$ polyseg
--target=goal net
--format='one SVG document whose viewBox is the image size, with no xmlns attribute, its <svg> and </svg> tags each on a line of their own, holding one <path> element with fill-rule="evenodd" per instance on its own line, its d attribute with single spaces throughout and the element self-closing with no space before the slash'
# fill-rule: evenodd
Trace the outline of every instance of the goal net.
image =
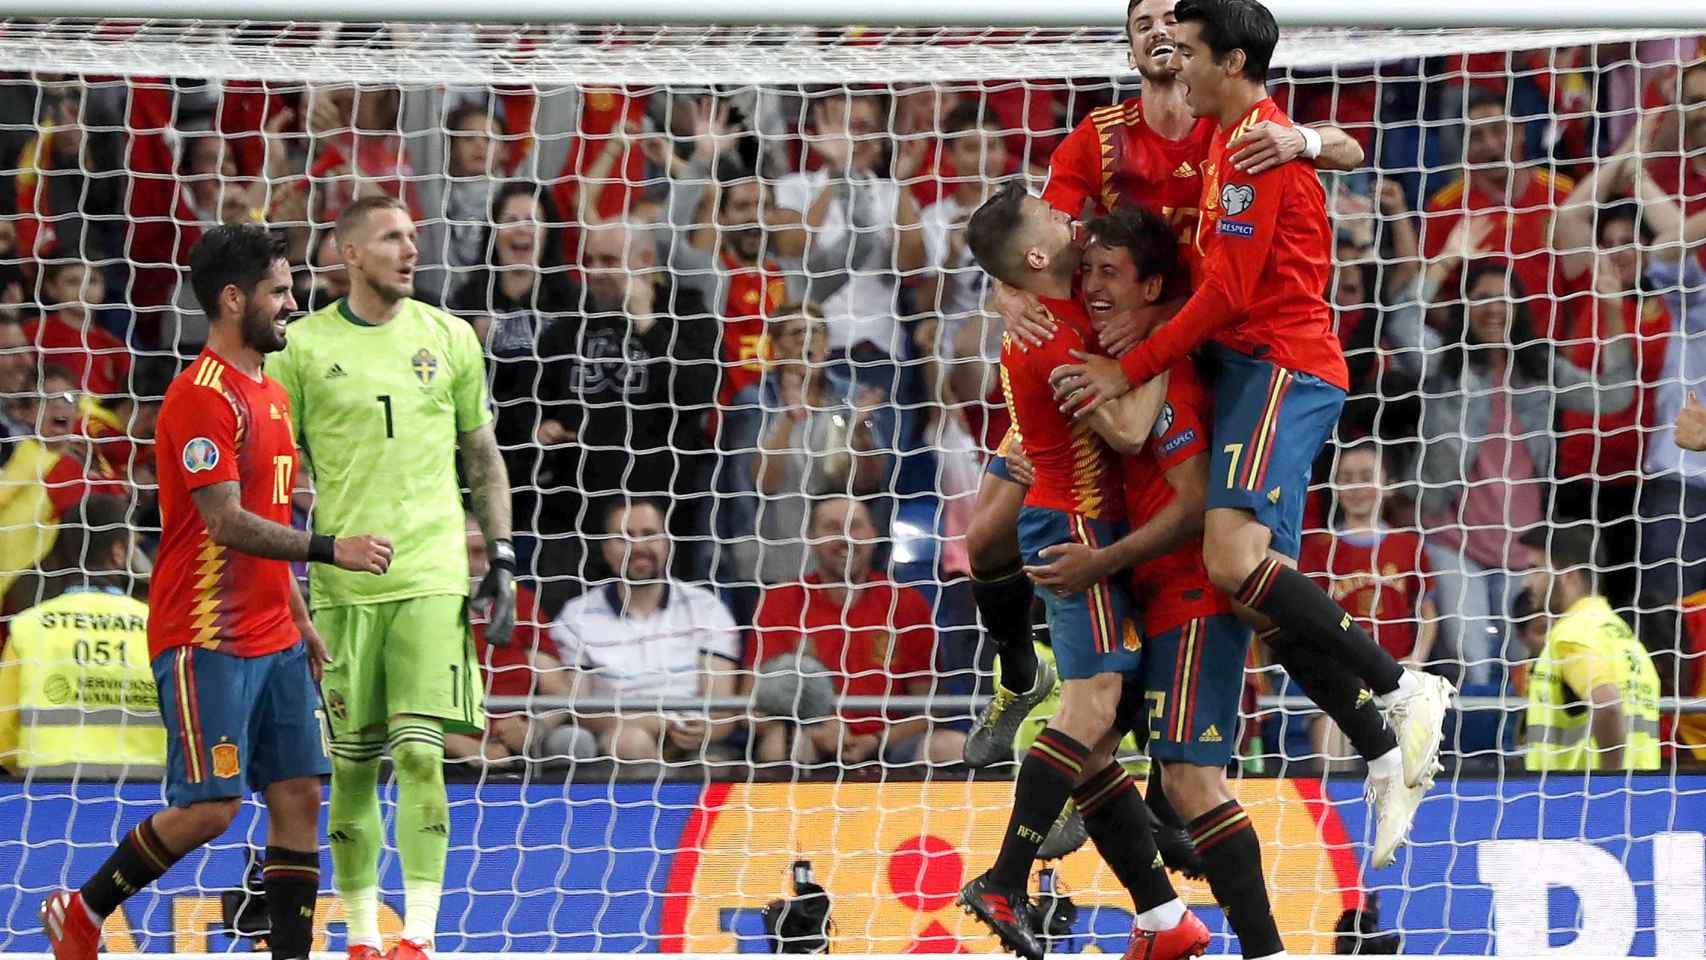
<svg viewBox="0 0 1706 960">
<path fill-rule="evenodd" d="M 141 633 L 114 642 L 73 602 L 22 643 L 15 625 L 68 589 L 144 593 L 160 525 L 152 437 L 164 387 L 201 350 L 209 328 L 187 284 L 188 251 L 214 223 L 265 221 L 286 240 L 301 310 L 337 309 L 350 284 L 332 224 L 357 196 L 397 196 L 415 219 L 415 292 L 476 330 L 513 495 L 522 624 L 508 650 L 479 648 L 487 685 L 487 732 L 447 743 L 452 842 L 437 949 L 456 952 L 767 952 L 766 906 L 789 896 L 800 861 L 828 893 L 834 953 L 986 953 L 995 942 L 952 904 L 958 888 L 992 862 L 1012 800 L 1012 760 L 975 775 L 956 762 L 972 716 L 992 691 L 992 653 L 972 598 L 967 538 L 985 465 L 1010 422 L 999 389 L 1000 320 L 964 242 L 964 219 L 1001 180 L 1041 188 L 1057 146 L 1140 91 L 1121 26 L 829 27 L 186 20 L 140 18 L 0 20 L 0 622 L 0 767 L 0 953 L 47 950 L 35 907 L 51 890 L 77 885 L 160 799 L 158 721 Z M 1336 235 L 1329 301 L 1353 379 L 1337 434 L 1317 462 L 1300 562 L 1396 656 L 1452 678 L 1464 695 L 1447 720 L 1443 770 L 1396 865 L 1375 870 L 1359 760 L 1279 669 L 1253 651 L 1234 749 L 1232 789 L 1258 826 L 1276 920 L 1293 954 L 1330 954 L 1364 934 L 1397 935 L 1406 953 L 1699 956 L 1706 947 L 1706 754 L 1705 464 L 1672 426 L 1706 373 L 1697 334 L 1706 309 L 1706 46 L 1679 29 L 1287 29 L 1270 78 L 1273 96 L 1297 121 L 1340 128 L 1364 155 L 1354 170 L 1321 170 Z M 1547 639 L 1547 599 L 1527 591 L 1537 535 L 1586 531 L 1575 587 L 1606 598 L 1640 640 L 1617 655 L 1627 773 L 1529 772 L 1536 750 L 1581 746 L 1593 765 L 1614 752 L 1568 679 L 1531 671 Z M 116 953 L 248 950 L 244 881 L 267 824 L 252 802 L 234 827 L 109 918 L 106 947 Z M 1055 862 L 1054 952 L 1123 951 L 1134 918 L 1121 886 L 1089 845 Z M 1175 876 L 1182 897 L 1216 931 L 1215 952 L 1237 949 L 1206 884 Z M 316 950 L 344 948 L 343 912 L 326 869 Z M 389 844 L 380 867 L 385 934 L 400 930 L 401 873 Z M 1535 682 L 1563 683 L 1557 727 L 1527 708 Z M 305 478 L 294 493 L 300 525 L 314 504 Z M 442 360 L 422 349 L 422 390 Z"/>
</svg>

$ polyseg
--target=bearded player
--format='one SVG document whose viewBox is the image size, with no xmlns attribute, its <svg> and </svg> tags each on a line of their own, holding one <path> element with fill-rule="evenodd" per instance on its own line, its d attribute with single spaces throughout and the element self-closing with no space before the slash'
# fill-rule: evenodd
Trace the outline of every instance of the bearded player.
<svg viewBox="0 0 1706 960">
<path fill-rule="evenodd" d="M 262 358 L 284 347 L 285 318 L 296 307 L 283 243 L 256 225 L 227 226 L 212 228 L 190 253 L 191 285 L 210 322 L 208 345 L 166 391 L 156 433 L 163 532 L 150 593 L 149 646 L 168 743 L 165 794 L 168 807 L 136 825 L 78 891 L 56 893 L 44 903 L 41 914 L 57 960 L 96 960 L 104 918 L 192 851 L 227 831 L 248 792 L 261 792 L 267 808 L 267 847 L 262 867 L 273 960 L 299 960 L 309 955 L 319 876 L 318 824 L 322 779 L 329 770 L 315 687 L 327 658 L 290 569 L 290 560 L 333 565 L 357 575 L 384 574 L 393 554 L 387 539 L 364 535 L 335 540 L 291 528 L 291 500 L 297 458 L 291 431 L 292 404 L 279 384 L 262 372 Z"/>
<path fill-rule="evenodd" d="M 1075 801 L 1092 841 L 1134 901 L 1136 955 L 1166 960 L 1201 952 L 1208 942 L 1207 928 L 1183 907 L 1164 870 L 1141 795 L 1113 755 L 1114 746 L 1135 723 L 1141 706 L 1142 643 L 1123 585 L 1103 578 L 1075 594 L 1035 593 L 1045 606 L 1061 688 L 1060 708 L 1026 753 L 1019 769 L 1012 812 L 995 865 L 962 888 L 957 902 L 994 931 L 1003 944 L 1028 960 L 1043 956 L 1027 888 L 1029 866 L 1069 798 Z M 1073 289 L 1082 257 L 1072 217 L 1025 193 L 1016 182 L 1000 190 L 973 214 L 966 227 L 967 244 L 982 268 L 999 280 L 1035 294 L 1062 326 L 1059 338 L 1029 352 L 1005 337 L 1002 352 L 1003 383 L 1019 442 L 1035 474 L 1018 521 L 1021 552 L 1034 563 L 1044 549 L 1067 542 L 1097 547 L 1120 537 L 1124 511 L 1117 458 L 1110 444 L 1133 445 L 1149 432 L 1166 386 L 1162 379 L 1122 398 L 1120 408 L 1077 421 L 1061 411 L 1048 377 L 1074 351 L 1089 350 L 1095 335 Z"/>
<path fill-rule="evenodd" d="M 1331 264 L 1332 238 L 1321 184 L 1309 165 L 1291 161 L 1253 175 L 1236 168 L 1229 145 L 1255 123 L 1291 123 L 1266 94 L 1265 79 L 1279 32 L 1271 12 L 1254 0 L 1181 0 L 1176 9 L 1173 61 L 1192 113 L 1215 122 L 1193 247 L 1197 255 L 1196 291 L 1176 315 L 1117 361 L 1087 355 L 1061 379 L 1081 411 L 1122 395 L 1204 346 L 1216 392 L 1203 557 L 1214 585 L 1271 625 L 1264 634 L 1299 685 L 1343 727 L 1369 761 L 1371 788 L 1400 772 L 1409 791 L 1425 790 L 1437 766 L 1443 719 L 1453 691 L 1443 679 L 1401 667 L 1322 588 L 1294 568 L 1311 463 L 1333 431 L 1349 385 L 1345 362 L 1323 294 Z M 1396 736 L 1397 749 L 1373 754 L 1367 744 L 1381 731 L 1358 716 L 1366 685 Z"/>
<path fill-rule="evenodd" d="M 482 732 L 481 685 L 468 616 L 487 615 L 486 638 L 493 646 L 507 645 L 515 620 L 509 481 L 494 438 L 482 347 L 469 323 L 412 299 L 416 260 L 415 227 L 402 203 L 383 195 L 354 201 L 341 215 L 336 230 L 351 285 L 347 297 L 292 324 L 289 346 L 269 364 L 298 411 L 297 430 L 314 479 L 316 531 L 358 529 L 384 518 L 400 545 L 395 562 L 383 577 L 362 579 L 316 567 L 310 586 L 314 620 L 334 657 L 323 682 L 332 733 L 332 784 L 328 828 L 335 883 L 346 907 L 351 957 L 378 956 L 378 862 L 383 830 L 377 790 L 380 756 L 388 747 L 399 784 L 395 834 L 403 873 L 405 909 L 403 934 L 391 955 L 398 960 L 423 960 L 433 946 L 449 840 L 449 811 L 443 778 L 444 734 Z M 474 516 L 488 544 L 490 568 L 470 599 L 458 453 Z"/>
<path fill-rule="evenodd" d="M 1055 150 L 1042 199 L 1073 218 L 1129 207 L 1147 208 L 1170 220 L 1186 244 L 1195 226 L 1201 189 L 1201 168 L 1215 129 L 1213 121 L 1191 115 L 1171 67 L 1174 0 L 1132 0 L 1128 5 L 1128 62 L 1140 77 L 1140 97 L 1092 112 Z M 1015 526 L 1025 493 L 1007 471 L 1003 455 L 1011 438 L 991 460 L 981 485 L 973 521 L 967 532 L 974 597 L 1002 667 L 995 695 L 968 736 L 964 762 L 977 768 L 1009 758 L 1014 735 L 1026 714 L 1050 695 L 1054 678 L 1045 661 L 1040 667 L 1031 644 L 1030 587 L 1021 569 Z M 1303 155 L 1330 169 L 1353 170 L 1364 158 L 1359 144 L 1340 130 L 1267 123 L 1253 125 L 1235 143 L 1233 161 L 1254 172 Z M 996 305 L 1016 341 L 1040 346 L 1053 326 L 1032 297 L 1004 286 L 997 289 Z M 1103 345 L 1111 350 L 1123 344 L 1112 339 Z"/>
</svg>

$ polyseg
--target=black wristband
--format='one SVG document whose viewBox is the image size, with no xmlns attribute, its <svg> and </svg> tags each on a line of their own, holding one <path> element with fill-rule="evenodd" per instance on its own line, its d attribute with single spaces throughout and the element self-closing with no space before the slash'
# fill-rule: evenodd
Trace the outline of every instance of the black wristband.
<svg viewBox="0 0 1706 960">
<path fill-rule="evenodd" d="M 329 535 L 317 534 L 311 536 L 308 551 L 307 560 L 312 563 L 321 563 L 330 564 L 335 561 L 335 537 Z"/>
<path fill-rule="evenodd" d="M 507 539 L 499 539 L 491 542 L 488 548 L 488 556 L 491 567 L 503 570 L 513 575 L 517 571 L 516 555 L 512 542 Z"/>
</svg>

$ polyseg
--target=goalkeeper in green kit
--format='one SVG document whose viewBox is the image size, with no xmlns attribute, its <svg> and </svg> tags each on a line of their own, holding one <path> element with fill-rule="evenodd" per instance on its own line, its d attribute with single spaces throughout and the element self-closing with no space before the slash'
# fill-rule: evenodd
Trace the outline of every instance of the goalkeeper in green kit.
<svg viewBox="0 0 1706 960">
<path fill-rule="evenodd" d="M 444 733 L 483 730 L 482 688 L 468 616 L 486 616 L 488 642 L 507 644 L 515 617 L 509 480 L 493 434 L 482 346 L 469 323 L 412 299 L 416 230 L 405 206 L 387 196 L 355 200 L 335 226 L 351 284 L 348 296 L 291 324 L 286 349 L 268 359 L 267 370 L 289 394 L 298 441 L 315 485 L 314 533 L 335 536 L 381 527 L 392 533 L 397 553 L 385 575 L 351 574 L 321 563 L 312 566 L 310 598 L 313 620 L 331 655 L 322 686 L 331 728 L 332 785 L 328 829 L 336 887 L 346 906 L 351 960 L 375 960 L 379 956 L 378 863 L 383 837 L 377 782 L 381 754 L 389 748 L 398 783 L 396 837 L 405 888 L 404 931 L 387 960 L 424 960 L 432 950 L 449 840 L 449 810 L 443 779 Z M 471 511 L 489 546 L 491 569 L 470 599 L 458 457 L 470 492 Z"/>
</svg>

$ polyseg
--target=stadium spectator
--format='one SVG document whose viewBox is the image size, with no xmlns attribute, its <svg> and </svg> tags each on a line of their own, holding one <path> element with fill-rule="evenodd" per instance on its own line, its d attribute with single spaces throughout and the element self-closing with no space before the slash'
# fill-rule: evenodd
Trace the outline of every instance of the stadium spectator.
<svg viewBox="0 0 1706 960">
<path fill-rule="evenodd" d="M 1440 608 L 1458 614 L 1444 623 L 1443 642 L 1466 667 L 1465 683 L 1486 689 L 1501 679 L 1494 674 L 1505 645 L 1504 618 L 1514 586 L 1507 571 L 1527 569 L 1527 550 L 1517 541 L 1521 533 L 1543 524 L 1556 451 L 1553 425 L 1558 411 L 1619 411 L 1633 404 L 1634 353 L 1617 317 L 1609 318 L 1603 332 L 1612 338 L 1600 371 L 1577 367 L 1539 337 L 1516 278 L 1498 261 L 1477 261 L 1463 270 L 1464 303 L 1453 303 L 1452 333 L 1443 335 L 1423 321 L 1423 311 L 1464 262 L 1483 247 L 1497 219 L 1463 218 L 1418 280 L 1415 294 L 1386 315 L 1383 330 L 1394 347 L 1393 364 L 1420 383 L 1425 397 L 1419 429 L 1420 452 L 1415 466 L 1429 562 Z"/>
<path fill-rule="evenodd" d="M 438 231 L 423 244 L 423 252 L 432 266 L 421 284 L 435 300 L 445 301 L 474 274 L 474 269 L 492 263 L 491 224 L 495 222 L 493 196 L 503 159 L 502 124 L 484 105 L 467 104 L 450 111 L 443 126 L 449 144 L 446 153 L 447 174 L 442 181 L 443 225 L 430 222 L 428 229 Z M 547 195 L 540 196 L 539 207 L 554 214 L 555 208 Z M 558 218 L 553 215 L 545 222 L 557 230 Z"/>
<path fill-rule="evenodd" d="M 20 442 L 0 472 L 0 595 L 4 594 L 20 574 L 34 566 L 51 548 L 57 536 L 58 521 L 63 513 L 90 493 L 128 494 L 127 488 L 79 429 L 79 413 L 70 373 L 54 365 L 46 365 L 41 374 L 44 391 L 31 403 L 34 435 Z"/>
<path fill-rule="evenodd" d="M 405 148 L 401 122 L 402 92 L 398 87 L 341 85 L 311 86 L 308 91 L 308 131 L 311 137 L 308 176 L 316 206 L 311 212 L 312 224 L 334 223 L 344 208 L 357 197 L 380 192 L 404 200 L 414 220 L 422 219 L 414 185 L 416 178 Z"/>
<path fill-rule="evenodd" d="M 767 407 L 753 464 L 756 487 L 760 495 L 756 572 L 764 584 L 797 583 L 809 568 L 806 544 L 809 507 L 814 498 L 832 495 L 871 498 L 888 491 L 895 434 L 893 411 L 877 388 L 852 384 L 829 363 L 827 323 L 808 319 L 800 359 L 778 359 L 772 368 L 776 405 Z M 886 521 L 890 509 L 886 502 L 872 505 L 879 522 Z"/>
<path fill-rule="evenodd" d="M 1335 504 L 1326 530 L 1306 534 L 1298 560 L 1299 569 L 1317 579 L 1337 603 L 1344 607 L 1387 652 L 1406 666 L 1421 668 L 1430 662 L 1441 620 L 1428 581 L 1428 567 L 1421 537 L 1413 531 L 1388 527 L 1383 511 L 1383 491 L 1389 488 L 1385 455 L 1376 442 L 1366 439 L 1340 450 L 1333 480 Z M 1352 753 L 1326 715 L 1313 719 L 1310 730 L 1318 753 L 1331 757 Z"/>
<path fill-rule="evenodd" d="M 831 356 L 851 359 L 858 379 L 892 393 L 895 371 L 888 361 L 904 356 L 905 345 L 899 327 L 899 277 L 924 268 L 927 260 L 916 200 L 880 171 L 886 130 L 884 97 L 838 90 L 813 99 L 809 111 L 813 132 L 807 142 L 816 167 L 780 178 L 775 187 L 775 206 L 798 212 L 812 244 L 840 244 L 850 230 L 857 237 L 868 235 L 874 243 L 850 245 L 846 266 L 853 274 L 845 285 L 821 304 L 829 324 Z"/>
<path fill-rule="evenodd" d="M 537 531 L 537 497 L 531 482 L 539 473 L 543 455 L 535 444 L 557 442 L 541 432 L 541 337 L 547 329 L 579 308 L 582 296 L 564 268 L 560 219 L 546 190 L 527 181 L 513 181 L 498 187 L 481 219 L 489 221 L 482 234 L 480 262 L 487 263 L 465 275 L 446 307 L 473 324 L 488 352 L 491 395 L 496 409 L 495 433 L 511 476 L 524 479 L 515 492 L 514 513 L 518 531 Z"/>
<path fill-rule="evenodd" d="M 799 582 L 767 587 L 760 604 L 746 661 L 749 667 L 761 666 L 780 654 L 802 652 L 816 659 L 828 671 L 838 696 L 927 696 L 936 692 L 936 635 L 927 602 L 913 588 L 897 585 L 871 568 L 878 532 L 864 503 L 844 496 L 832 496 L 814 502 L 811 520 L 813 570 Z M 962 731 L 920 715 L 901 719 L 877 711 L 847 709 L 830 719 L 801 726 L 776 718 L 759 721 L 755 753 L 760 762 L 819 762 L 945 765 L 958 762 L 966 740 Z"/>
<path fill-rule="evenodd" d="M 499 648 L 487 644 L 484 617 L 472 621 L 477 659 L 482 666 L 486 697 L 567 697 L 571 690 L 555 645 L 541 618 L 535 593 L 527 584 L 516 584 L 516 619 L 509 643 Z M 558 748 L 568 747 L 563 756 L 581 760 L 591 756 L 591 749 L 576 749 L 577 740 L 572 729 L 563 738 L 557 735 L 567 716 L 560 712 L 496 707 L 487 699 L 487 729 L 483 737 L 446 733 L 446 757 L 455 760 L 475 760 L 496 764 L 515 758 L 545 759 L 553 756 Z M 471 590 L 485 577 L 489 564 L 485 538 L 471 518 L 467 525 L 467 545 Z"/>
<path fill-rule="evenodd" d="M 112 89 L 92 90 L 81 81 L 65 80 L 41 84 L 35 120 L 36 135 L 22 147 L 10 179 L 16 189 L 17 251 L 26 258 L 63 257 L 101 262 L 118 247 L 112 241 L 112 223 L 122 222 L 124 178 L 110 175 L 119 166 L 121 118 L 113 107 Z"/>
<path fill-rule="evenodd" d="M 1706 106 L 1706 58 L 1697 58 L 1687 62 L 1673 81 L 1654 84 L 1658 103 L 1673 107 L 1665 112 L 1662 122 L 1654 132 L 1649 153 L 1658 154 L 1647 162 L 1646 171 L 1656 187 L 1656 193 L 1672 198 L 1681 208 L 1684 216 L 1691 217 L 1706 210 Z M 1698 254 L 1706 257 L 1706 249 Z"/>
<path fill-rule="evenodd" d="M 544 489 L 540 533 L 549 536 L 549 574 L 582 577 L 579 535 L 595 530 L 604 505 L 614 498 L 655 496 L 674 498 L 669 518 L 671 535 L 686 546 L 676 551 L 675 570 L 684 579 L 703 578 L 708 468 L 703 422 L 716 390 L 715 327 L 697 293 L 679 288 L 658 264 L 655 244 L 647 234 L 616 221 L 584 231 L 584 309 L 558 319 L 540 337 L 539 354 L 547 359 L 538 390 L 542 411 L 536 438 L 546 451 L 539 482 Z M 561 584 L 549 583 L 541 588 L 549 594 Z"/>
<path fill-rule="evenodd" d="M 350 284 L 341 249 L 335 231 L 327 229 L 320 231 L 305 262 L 307 270 L 295 272 L 295 298 L 305 312 L 314 312 L 348 295 Z"/>
<path fill-rule="evenodd" d="M 1541 563 L 1524 581 L 1530 607 L 1552 618 L 1546 631 L 1524 631 L 1529 654 L 1535 658 L 1528 672 L 1525 765 L 1529 771 L 1651 770 L 1660 768 L 1659 711 L 1660 681 L 1647 650 L 1599 590 L 1599 570 L 1604 563 L 1593 548 L 1597 538 L 1588 525 L 1534 530 L 1524 537 Z"/>
<path fill-rule="evenodd" d="M 71 372 L 75 389 L 105 400 L 129 391 L 132 355 L 126 345 L 96 322 L 94 308 L 106 302 L 106 288 L 101 274 L 82 261 L 48 261 L 42 265 L 42 304 L 47 313 L 26 323 L 25 332 L 44 363 L 58 364 Z"/>
<path fill-rule="evenodd" d="M 711 759 L 735 729 L 736 721 L 726 713 L 658 708 L 664 700 L 731 697 L 736 691 L 741 642 L 733 619 L 713 592 L 668 576 L 671 538 L 666 530 L 664 509 L 654 501 L 613 501 L 602 516 L 606 532 L 599 548 L 615 579 L 567 603 L 551 625 L 551 635 L 568 668 L 568 682 L 574 698 L 615 699 L 616 710 L 576 707 L 575 723 L 597 735 L 601 754 L 622 761 Z"/>
<path fill-rule="evenodd" d="M 146 639 L 147 603 L 130 596 L 133 585 L 130 563 L 136 537 L 128 522 L 126 504 L 118 497 L 93 496 L 68 511 L 53 550 L 44 561 L 40 597 L 13 620 L 0 660 L 0 765 L 19 776 L 63 776 L 98 779 L 159 774 L 165 765 L 165 731 L 149 714 L 159 709 Z"/>
<path fill-rule="evenodd" d="M 21 323 L 16 317 L 0 315 L 0 464 L 4 463 L 17 443 L 33 433 L 33 420 L 29 415 L 29 399 L 35 393 L 37 375 L 35 353 Z"/>
<path fill-rule="evenodd" d="M 993 182 L 1005 175 L 1010 162 L 1005 141 L 994 117 L 983 113 L 981 103 L 967 100 L 953 109 L 943 121 L 943 155 L 952 170 L 963 171 L 947 178 L 948 189 L 940 201 L 926 209 L 921 219 L 928 266 L 933 272 L 919 275 L 922 304 L 940 314 L 945 323 L 942 333 L 951 343 L 959 326 L 982 312 L 988 293 L 988 281 L 964 242 L 964 224 L 992 190 Z"/>
<path fill-rule="evenodd" d="M 1645 473 L 1638 496 L 1637 513 L 1640 524 L 1641 594 L 1672 599 L 1684 598 L 1706 588 L 1706 524 L 1699 521 L 1706 512 L 1706 456 L 1694 452 L 1693 437 L 1686 436 L 1688 397 L 1706 387 L 1706 274 L 1697 254 L 1706 242 L 1706 210 L 1684 219 L 1682 207 L 1651 176 L 1635 178 L 1644 222 L 1653 229 L 1655 249 L 1643 255 L 1644 288 L 1661 293 L 1672 322 L 1661 369 L 1652 397 L 1652 430 L 1646 439 L 1643 464 Z"/>
<path fill-rule="evenodd" d="M 1468 128 L 1464 152 L 1466 166 L 1458 180 L 1430 195 L 1423 214 L 1422 247 L 1426 258 L 1439 257 L 1455 227 L 1466 218 L 1488 217 L 1495 226 L 1489 231 L 1486 253 L 1507 260 L 1523 294 L 1521 302 L 1543 332 L 1551 331 L 1554 267 L 1551 249 L 1551 225 L 1554 212 L 1574 188 L 1572 180 L 1529 161 L 1520 142 L 1513 144 L 1512 125 L 1502 97 L 1480 88 L 1469 89 L 1465 105 Z"/>
</svg>

